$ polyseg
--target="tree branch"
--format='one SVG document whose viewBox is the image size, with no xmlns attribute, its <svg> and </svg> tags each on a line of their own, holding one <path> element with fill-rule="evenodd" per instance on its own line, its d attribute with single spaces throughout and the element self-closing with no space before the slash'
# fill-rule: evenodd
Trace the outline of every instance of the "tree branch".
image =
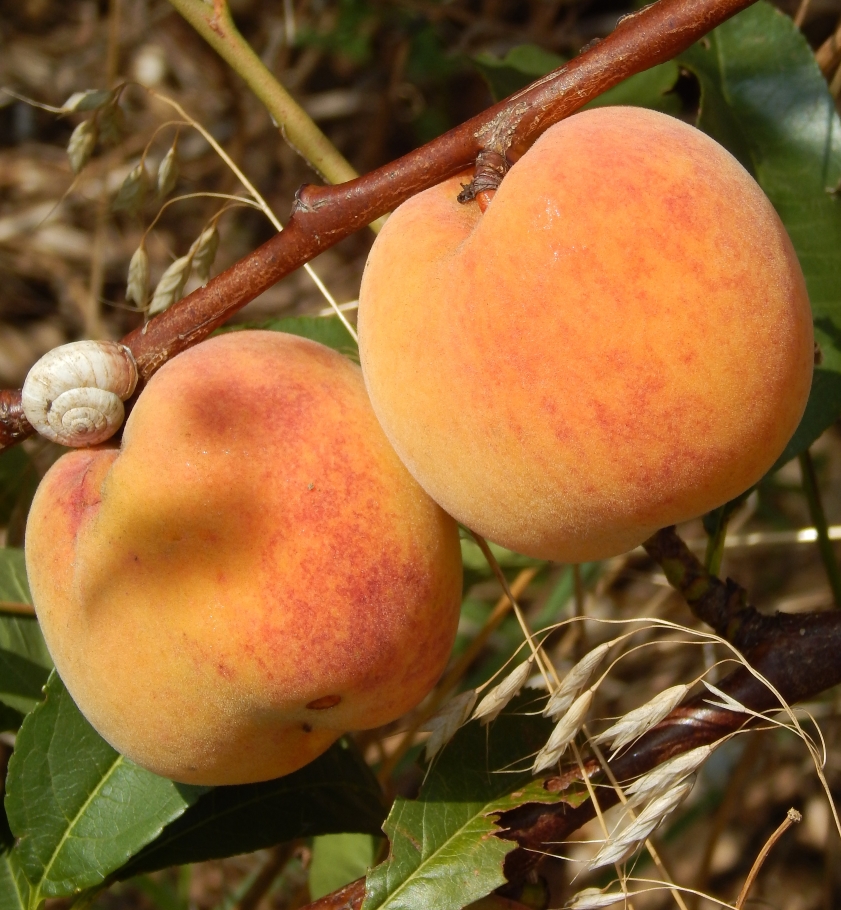
<svg viewBox="0 0 841 910">
<path fill-rule="evenodd" d="M 411 196 L 472 166 L 481 150 L 490 150 L 514 160 L 543 132 L 622 80 L 678 55 L 717 26 L 751 4 L 752 0 L 660 0 L 647 8 L 621 20 L 610 36 L 551 74 L 417 150 L 358 179 L 332 187 L 305 186 L 299 191 L 288 228 L 205 285 L 124 339 L 137 359 L 141 375 L 139 389 L 164 362 L 203 339 L 260 293 L 331 246 L 390 211 Z M 6 410 L 0 410 L 0 448 L 15 444 L 34 430 L 17 416 L 19 392 L 5 392 Z"/>
<path fill-rule="evenodd" d="M 275 78 L 236 27 L 226 0 L 214 0 L 212 6 L 202 0 L 168 0 L 171 4 L 227 63 L 237 73 L 242 77 L 279 126 L 287 141 L 327 182 L 335 184 L 351 180 L 358 176 L 354 170 L 304 110 Z"/>
<path fill-rule="evenodd" d="M 712 618 L 717 631 L 738 645 L 753 668 L 773 685 L 788 705 L 813 697 L 841 682 L 841 663 L 836 659 L 841 647 L 841 613 L 837 611 L 792 615 L 763 616 L 748 604 L 743 590 L 731 582 L 727 584 L 709 574 L 670 528 L 652 536 L 645 546 L 680 592 L 689 594 L 695 615 Z M 686 701 L 608 766 L 616 780 L 623 782 L 632 780 L 677 755 L 703 745 L 711 744 L 758 721 L 749 715 L 708 704 L 709 693 L 703 693 Z M 517 847 L 505 858 L 504 871 L 510 883 L 499 892 L 516 896 L 527 875 L 539 866 L 545 856 L 596 815 L 594 805 L 588 800 L 575 807 L 563 801 L 554 804 L 528 803 L 500 814 L 498 837 L 517 842 Z M 777 696 L 754 674 L 742 666 L 718 684 L 718 688 L 757 714 L 783 708 Z M 364 880 L 360 879 L 345 888 L 337 904 L 338 892 L 310 905 L 304 910 L 359 910 L 364 898 Z M 544 785 L 551 792 L 562 793 L 581 780 L 581 769 L 573 764 L 562 776 L 548 779 Z M 604 810 L 620 801 L 617 792 L 609 785 L 599 787 L 599 807 Z M 583 767 L 595 784 L 609 784 L 597 761 L 591 758 Z M 731 614 L 729 604 L 738 606 Z"/>
<path fill-rule="evenodd" d="M 751 666 L 777 690 L 788 705 L 816 696 L 841 682 L 841 663 L 837 658 L 841 644 L 841 619 L 837 611 L 793 615 L 779 613 L 770 617 L 759 613 L 748 604 L 745 591 L 729 579 L 725 582 L 709 574 L 670 527 L 651 537 L 643 546 L 663 568 L 671 584 L 684 595 L 693 612 L 740 650 Z M 616 780 L 629 781 L 680 753 L 714 742 L 758 721 L 746 714 L 708 705 L 709 694 L 703 693 L 688 700 L 609 765 Z M 541 857 L 596 815 L 589 800 L 574 809 L 564 802 L 552 806 L 530 804 L 506 812 L 499 818 L 503 838 L 517 841 L 519 847 L 506 857 L 505 871 L 509 881 L 518 882 L 541 861 Z M 717 685 L 751 711 L 759 713 L 783 709 L 772 689 L 743 666 Z M 582 777 L 579 768 L 572 768 L 564 777 L 547 782 L 547 788 L 560 793 Z M 600 791 L 600 808 L 605 810 L 619 801 L 615 790 L 604 786 Z M 605 779 L 596 762 L 592 759 L 586 767 L 596 783 Z"/>
</svg>

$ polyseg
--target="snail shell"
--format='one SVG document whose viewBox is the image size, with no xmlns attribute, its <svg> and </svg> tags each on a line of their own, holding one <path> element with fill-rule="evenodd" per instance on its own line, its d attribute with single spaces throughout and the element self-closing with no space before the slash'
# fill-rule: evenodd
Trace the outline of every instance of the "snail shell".
<svg viewBox="0 0 841 910">
<path fill-rule="evenodd" d="M 96 445 L 112 436 L 120 427 L 124 418 L 123 401 L 130 397 L 137 385 L 138 369 L 131 351 L 119 343 L 107 341 L 79 341 L 62 346 L 47 353 L 29 371 L 22 389 L 22 406 L 27 419 L 38 432 L 49 439 L 66 446 L 81 447 Z"/>
</svg>

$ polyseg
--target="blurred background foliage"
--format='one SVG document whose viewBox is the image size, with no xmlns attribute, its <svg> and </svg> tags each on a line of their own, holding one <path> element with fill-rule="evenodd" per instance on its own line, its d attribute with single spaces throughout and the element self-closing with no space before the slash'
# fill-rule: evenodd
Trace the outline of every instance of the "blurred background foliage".
<svg viewBox="0 0 841 910">
<path fill-rule="evenodd" d="M 124 289 L 129 261 L 163 202 L 151 191 L 140 204 L 114 211 L 118 191 L 143 154 L 153 174 L 178 135 L 178 195 L 238 192 L 237 181 L 204 139 L 154 95 L 133 84 L 122 93 L 123 123 L 74 178 L 65 149 L 84 113 L 55 114 L 23 99 L 58 108 L 75 92 L 131 81 L 176 100 L 220 142 L 283 220 L 298 186 L 317 177 L 288 144 L 246 86 L 163 0 L 0 0 L 0 85 L 10 91 L 0 94 L 0 386 L 18 387 L 33 360 L 57 344 L 83 337 L 119 337 L 144 319 Z M 637 7 L 622 0 L 236 0 L 230 6 L 242 32 L 274 75 L 287 87 L 359 172 L 366 172 L 426 142 L 571 57 Z M 841 905 L 841 846 L 833 833 L 828 806 L 800 743 L 782 734 L 764 731 L 732 742 L 709 761 L 692 801 L 660 839 L 663 852 L 677 881 L 732 899 L 764 841 L 791 804 L 804 811 L 804 822 L 776 847 L 752 893 L 756 906 L 830 910 Z M 386 800 L 416 794 L 423 773 L 414 762 L 424 741 L 410 718 L 390 727 L 361 734 L 312 774 L 354 781 L 370 806 L 367 816 L 351 802 L 333 802 L 336 817 L 362 816 L 359 833 L 310 834 L 330 829 L 324 807 L 310 806 L 312 824 L 294 837 L 266 820 L 290 810 L 284 794 L 265 796 L 266 842 L 240 855 L 165 868 L 141 853 L 132 877 L 94 898 L 102 910 L 291 910 L 357 876 L 382 855 L 384 841 L 372 835 L 384 811 L 372 777 L 357 764 L 360 754 L 379 775 Z M 604 563 L 573 567 L 539 563 L 494 549 L 535 630 L 574 615 L 591 617 L 546 641 L 560 672 L 609 634 L 597 621 L 647 615 L 697 625 L 641 550 Z M 766 480 L 734 511 L 721 574 L 735 577 L 765 611 L 835 608 L 826 569 L 809 529 L 813 522 L 796 460 Z M 28 506 L 39 478 L 59 452 L 38 440 L 0 455 L 0 523 L 6 547 L 0 565 L 0 671 L 14 664 L 15 690 L 1 695 L 0 770 L 7 765 L 22 716 L 37 700 L 49 663 L 33 621 L 18 609 L 29 600 L 19 556 Z M 524 638 L 479 550 L 465 539 L 465 597 L 454 659 L 453 687 L 478 685 L 505 664 Z M 600 690 L 600 716 L 618 716 L 670 685 L 691 679 L 716 659 L 711 649 L 662 646 L 627 656 Z M 257 298 L 235 320 L 314 336 L 352 356 L 354 347 L 310 278 L 300 270 Z M 225 203 L 199 196 L 177 200 L 163 211 L 146 239 L 154 284 L 172 260 L 184 253 Z M 690 70 L 671 62 L 615 89 L 612 103 L 641 103 L 695 122 L 701 89 Z M 798 22 L 820 60 L 836 101 L 841 93 L 841 56 L 827 43 L 840 27 L 841 0 L 803 0 L 778 5 Z M 318 258 L 313 266 L 351 319 L 371 233 L 364 230 Z M 841 538 L 841 433 L 833 424 L 812 449 L 815 472 L 832 539 Z M 222 214 L 216 273 L 270 237 L 273 230 L 261 213 L 240 205 Z M 841 786 L 841 727 L 837 694 L 831 693 L 808 707 L 819 720 L 828 745 L 827 777 L 837 796 Z M 545 873 L 556 902 L 584 885 L 571 883 L 569 865 L 557 862 Z M 598 831 L 587 827 L 567 852 L 585 858 Z M 700 520 L 680 529 L 700 552 L 706 540 Z M 640 900 L 638 907 L 665 907 L 673 900 L 667 895 Z M 6 817 L 0 816 L 0 843 L 12 843 Z M 72 897 L 48 900 L 50 910 L 69 908 Z M 189 818 L 215 813 L 199 800 Z M 645 855 L 635 871 L 644 875 L 651 865 Z"/>
</svg>

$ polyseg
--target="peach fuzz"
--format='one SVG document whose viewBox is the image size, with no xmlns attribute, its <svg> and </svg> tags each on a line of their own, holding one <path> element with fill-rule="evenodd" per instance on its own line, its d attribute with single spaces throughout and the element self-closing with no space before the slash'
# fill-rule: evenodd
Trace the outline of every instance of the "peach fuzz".
<svg viewBox="0 0 841 910">
<path fill-rule="evenodd" d="M 26 531 L 26 559 L 36 610 L 57 669 L 83 713 L 109 743 L 143 767 L 182 782 L 208 784 L 246 783 L 284 775 L 314 759 L 344 732 L 388 723 L 418 703 L 436 682 L 448 659 L 457 626 L 461 588 L 461 559 L 456 525 L 415 483 L 390 447 L 370 408 L 359 368 L 337 353 L 307 340 L 271 332 L 236 332 L 212 339 L 170 360 L 148 383 L 127 421 L 121 448 L 81 450 L 63 456 L 46 476 L 37 493 Z"/>
<path fill-rule="evenodd" d="M 576 115 L 552 127 L 514 164 L 483 215 L 476 203 L 458 204 L 456 198 L 467 173 L 409 199 L 392 215 L 372 248 L 362 281 L 359 314 L 361 364 L 374 409 L 397 452 L 426 491 L 458 520 L 495 542 L 531 556 L 575 563 L 628 551 L 658 529 L 716 508 L 760 479 L 777 459 L 800 420 L 810 389 L 813 358 L 812 322 L 804 279 L 785 229 L 758 185 L 730 154 L 702 132 L 666 115 L 634 108 L 603 108 Z"/>
</svg>

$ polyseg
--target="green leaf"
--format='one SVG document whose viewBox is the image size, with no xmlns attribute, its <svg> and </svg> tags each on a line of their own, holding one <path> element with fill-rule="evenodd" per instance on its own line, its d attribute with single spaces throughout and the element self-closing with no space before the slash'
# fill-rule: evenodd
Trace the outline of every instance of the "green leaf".
<svg viewBox="0 0 841 910">
<path fill-rule="evenodd" d="M 679 67 L 675 61 L 668 61 L 630 77 L 607 91 L 586 105 L 584 109 L 606 106 L 622 105 L 644 107 L 675 115 L 680 109 L 681 103 L 677 95 L 669 94 L 676 84 L 679 74 Z"/>
<path fill-rule="evenodd" d="M 12 548 L 2 548 L 0 552 L 0 601 L 33 604 L 27 578 L 25 563 L 24 550 Z"/>
<path fill-rule="evenodd" d="M 52 669 L 53 664 L 35 616 L 20 616 L 0 613 L 0 648 L 20 656 L 48 670 Z M 26 575 L 23 551 L 9 548 L 0 549 L 0 603 L 15 604 L 31 604 L 31 597 Z"/>
<path fill-rule="evenodd" d="M 345 354 L 358 362 L 359 357 L 356 343 L 346 328 L 338 317 L 333 315 L 322 317 L 289 317 L 273 319 L 260 323 L 250 323 L 226 327 L 220 331 L 257 330 L 278 331 L 310 339 Z"/>
<path fill-rule="evenodd" d="M 563 65 L 566 59 L 534 45 L 525 44 L 514 47 L 501 59 L 489 53 L 479 53 L 471 61 L 489 85 L 494 101 L 499 101 L 526 86 L 540 77 Z"/>
<path fill-rule="evenodd" d="M 466 569 L 485 574 L 491 574 L 492 570 L 477 543 L 471 538 L 462 538 L 460 542 L 463 564 Z M 519 568 L 543 565 L 544 561 L 522 555 L 498 545 L 489 542 L 488 545 L 492 553 L 501 567 L 510 568 Z"/>
<path fill-rule="evenodd" d="M 504 714 L 486 728 L 473 721 L 466 725 L 445 748 L 433 766 L 417 800 L 396 799 L 384 828 L 391 841 L 391 856 L 369 873 L 363 910 L 416 910 L 420 907 L 434 907 L 438 910 L 457 910 L 491 892 L 505 881 L 502 871 L 503 858 L 516 844 L 492 836 L 496 829 L 493 814 L 529 802 L 553 802 L 556 798 L 531 777 L 529 756 L 545 744 L 554 724 L 538 716 L 528 716 L 523 712 L 536 710 L 536 694 L 528 691 L 509 705 Z"/>
<path fill-rule="evenodd" d="M 118 872 L 121 879 L 170 866 L 250 852 L 300 837 L 341 832 L 377 834 L 386 812 L 381 791 L 372 773 L 349 743 L 341 741 L 316 760 L 293 774 L 263 783 L 216 788 L 209 792 L 134 859 Z"/>
<path fill-rule="evenodd" d="M 792 240 L 806 279 L 814 316 L 816 336 L 823 353 L 823 364 L 816 369 L 811 395 L 802 422 L 775 468 L 807 448 L 841 413 L 841 198 L 826 191 L 841 179 L 841 122 L 813 54 L 801 33 L 785 15 L 761 1 L 715 30 L 678 59 L 699 78 L 703 98 L 698 126 L 730 150 L 752 172 L 778 212 Z"/>
<path fill-rule="evenodd" d="M 471 60 L 488 84 L 494 100 L 498 101 L 525 87 L 540 77 L 561 66 L 566 62 L 564 58 L 534 45 L 521 45 L 511 49 L 501 60 L 488 53 L 480 53 Z M 680 108 L 680 101 L 676 96 L 668 94 L 676 83 L 679 73 L 678 65 L 673 61 L 669 61 L 627 79 L 589 103 L 585 108 L 613 105 L 629 105 L 646 107 L 675 114 Z"/>
<path fill-rule="evenodd" d="M 34 708 L 42 699 L 42 690 L 49 676 L 49 669 L 8 649 L 0 648 L 0 703 L 25 714 Z M 3 718 L 3 723 L 8 723 L 8 719 Z M 7 725 L 2 729 L 10 729 Z"/>
<path fill-rule="evenodd" d="M 368 834 L 346 833 L 324 835 L 314 839 L 312 857 L 309 873 L 309 888 L 311 900 L 316 900 L 365 875 L 374 862 L 379 840 Z"/>
<path fill-rule="evenodd" d="M 23 657 L 48 671 L 52 669 L 53 665 L 37 620 L 34 616 L 30 617 L 4 616 L 0 615 L 0 648 Z"/>
<path fill-rule="evenodd" d="M 0 525 L 6 526 L 19 515 L 24 518 L 39 481 L 38 473 L 30 457 L 22 447 L 17 446 L 0 452 Z"/>
<path fill-rule="evenodd" d="M 11 851 L 0 852 L 0 906 L 5 910 L 27 910 L 30 906 L 30 891 L 28 883 L 21 871 L 11 860 Z"/>
<path fill-rule="evenodd" d="M 118 754 L 92 728 L 77 709 L 58 676 L 53 674 L 46 688 L 46 700 L 28 715 L 20 730 L 9 766 L 5 806 L 11 828 L 18 841 L 8 858 L 16 881 L 22 873 L 29 884 L 29 910 L 35 910 L 45 897 L 67 896 L 98 884 L 154 838 L 204 792 L 205 788 L 177 784 L 144 770 Z"/>
</svg>

